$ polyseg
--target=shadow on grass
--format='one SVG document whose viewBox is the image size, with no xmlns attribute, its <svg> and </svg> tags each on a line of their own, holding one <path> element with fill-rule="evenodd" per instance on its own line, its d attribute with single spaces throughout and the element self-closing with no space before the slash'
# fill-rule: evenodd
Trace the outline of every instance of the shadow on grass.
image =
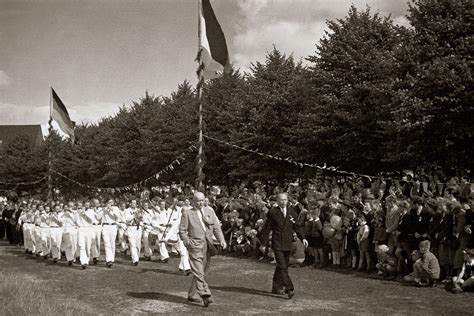
<svg viewBox="0 0 474 316">
<path fill-rule="evenodd" d="M 183 297 L 171 294 L 166 293 L 154 292 L 127 292 L 126 295 L 135 298 L 151 300 L 155 300 L 167 302 L 171 303 L 184 304 L 190 306 L 194 306 L 198 305 L 198 304 L 187 301 L 187 299 Z"/>
<path fill-rule="evenodd" d="M 186 276 L 179 271 L 171 271 L 163 269 L 143 269 L 142 268 L 141 273 L 152 272 L 157 273 L 161 273 L 173 275 Z"/>
<path fill-rule="evenodd" d="M 229 292 L 240 293 L 256 295 L 271 297 L 278 298 L 282 298 L 287 299 L 286 296 L 279 295 L 269 292 L 255 289 L 242 287 L 228 286 L 210 286 L 211 289 L 220 291 Z"/>
</svg>

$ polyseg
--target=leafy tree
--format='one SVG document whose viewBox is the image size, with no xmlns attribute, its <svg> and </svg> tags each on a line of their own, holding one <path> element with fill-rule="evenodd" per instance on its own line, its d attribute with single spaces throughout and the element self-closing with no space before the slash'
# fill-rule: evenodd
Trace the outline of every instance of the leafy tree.
<svg viewBox="0 0 474 316">
<path fill-rule="evenodd" d="M 394 53 L 402 44 L 404 29 L 395 25 L 389 17 L 382 17 L 377 13 L 372 15 L 369 8 L 364 11 L 360 11 L 352 5 L 346 18 L 327 22 L 329 30 L 319 44 L 315 54 L 306 58 L 312 63 L 308 86 L 307 107 L 300 117 L 295 136 L 299 141 L 301 159 L 321 164 L 325 162 L 331 165 L 337 165 L 344 169 L 358 172 L 382 170 L 388 167 L 382 163 L 386 152 L 384 147 L 389 137 L 385 126 L 387 121 L 391 119 L 390 105 L 392 104 L 394 76 L 399 66 Z"/>
<path fill-rule="evenodd" d="M 446 168 L 472 168 L 473 157 L 473 135 L 472 130 L 474 111 L 473 101 L 472 54 L 473 29 L 472 22 L 473 2 L 468 0 L 437 0 L 416 0 L 409 7 L 408 18 L 413 28 L 413 32 L 407 41 L 399 56 L 403 63 L 399 76 L 394 114 L 397 119 L 393 121 L 393 128 L 397 130 L 400 136 L 395 140 L 401 148 L 400 152 L 416 164 L 437 164 Z"/>
</svg>

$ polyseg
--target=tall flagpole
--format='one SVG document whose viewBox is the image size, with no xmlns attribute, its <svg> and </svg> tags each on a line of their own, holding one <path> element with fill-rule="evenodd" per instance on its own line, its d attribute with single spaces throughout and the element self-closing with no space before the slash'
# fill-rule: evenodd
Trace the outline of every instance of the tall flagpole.
<svg viewBox="0 0 474 316">
<path fill-rule="evenodd" d="M 198 190 L 203 190 L 203 181 L 204 177 L 203 168 L 203 132 L 202 101 L 202 83 L 203 85 L 202 77 L 200 73 L 200 64 L 199 66 L 197 75 L 198 77 L 197 89 L 198 99 L 198 106 L 199 128 L 198 141 L 199 143 L 197 161 L 197 173 L 196 186 Z M 198 57 L 198 62 L 200 62 L 201 29 L 201 25 L 202 7 L 201 0 L 198 0 Z"/>
<path fill-rule="evenodd" d="M 49 125 L 48 131 L 49 131 L 48 139 L 49 137 L 48 152 L 48 200 L 51 206 L 52 206 L 53 193 L 52 178 L 52 139 L 51 137 L 53 128 L 52 125 L 52 117 L 53 97 L 52 92 L 53 90 L 51 86 L 50 91 L 50 115 L 48 123 Z"/>
</svg>

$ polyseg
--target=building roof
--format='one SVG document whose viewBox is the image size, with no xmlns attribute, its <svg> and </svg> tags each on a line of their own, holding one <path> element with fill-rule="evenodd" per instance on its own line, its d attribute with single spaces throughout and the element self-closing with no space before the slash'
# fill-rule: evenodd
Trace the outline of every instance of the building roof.
<svg viewBox="0 0 474 316">
<path fill-rule="evenodd" d="M 12 141 L 18 136 L 22 135 L 27 137 L 32 143 L 35 147 L 40 145 L 43 140 L 43 136 L 40 124 L 36 125 L 0 125 L 0 148 L 4 147 L 4 146 Z"/>
</svg>

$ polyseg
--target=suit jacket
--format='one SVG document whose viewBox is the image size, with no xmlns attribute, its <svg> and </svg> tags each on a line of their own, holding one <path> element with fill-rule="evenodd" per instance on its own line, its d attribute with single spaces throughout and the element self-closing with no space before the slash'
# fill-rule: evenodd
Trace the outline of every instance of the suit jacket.
<svg viewBox="0 0 474 316">
<path fill-rule="evenodd" d="M 202 248 L 205 242 L 213 243 L 212 239 L 213 233 L 220 243 L 225 240 L 221 229 L 221 226 L 212 208 L 205 207 L 202 209 L 204 225 L 207 227 L 205 232 L 198 216 L 198 210 L 193 208 L 187 209 L 183 209 L 179 229 L 179 236 L 186 247 L 191 247 L 195 249 L 199 249 Z"/>
<path fill-rule="evenodd" d="M 263 230 L 262 239 L 262 245 L 267 246 L 268 244 L 270 231 L 272 231 L 272 247 L 274 250 L 287 251 L 291 251 L 293 243 L 293 235 L 294 231 L 301 240 L 305 239 L 304 234 L 304 226 L 299 224 L 297 220 L 298 215 L 292 206 L 287 206 L 287 213 L 285 218 L 279 207 L 275 207 L 269 210 Z"/>
</svg>

